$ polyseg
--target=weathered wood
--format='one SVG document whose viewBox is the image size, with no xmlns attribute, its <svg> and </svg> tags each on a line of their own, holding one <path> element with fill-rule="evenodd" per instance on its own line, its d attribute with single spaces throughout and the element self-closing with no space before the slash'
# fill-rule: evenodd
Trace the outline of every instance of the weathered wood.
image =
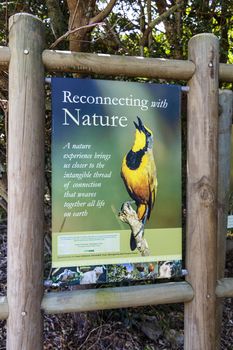
<svg viewBox="0 0 233 350">
<path fill-rule="evenodd" d="M 120 75 L 135 77 L 141 76 L 147 78 L 175 79 L 190 80 L 195 70 L 194 63 L 187 60 L 177 60 L 128 56 L 109 55 L 86 53 L 78 53 L 67 51 L 61 51 L 45 50 L 43 53 L 43 63 L 48 71 L 55 71 L 85 73 L 91 74 Z M 219 80 L 226 82 L 233 82 L 233 64 L 228 64 L 220 63 L 219 68 Z M 7 69 L 10 58 L 10 51 L 8 47 L 0 47 L 0 69 Z"/>
<path fill-rule="evenodd" d="M 216 286 L 217 220 L 217 195 L 218 131 L 218 92 L 219 50 L 218 40 L 213 34 L 200 34 L 193 37 L 189 43 L 189 59 L 194 62 L 196 68 L 195 73 L 189 82 L 190 90 L 188 94 L 188 115 L 187 180 L 187 225 L 186 248 L 186 264 L 188 271 L 187 281 L 193 286 L 195 296 L 191 302 L 185 304 L 185 350 L 198 350 L 202 349 L 209 350 L 215 349 L 216 313 L 216 299 L 215 290 Z"/>
<path fill-rule="evenodd" d="M 186 302 L 193 300 L 194 294 L 192 287 L 187 282 L 175 282 L 156 285 L 149 285 L 133 287 L 125 287 L 87 290 L 83 290 L 67 292 L 54 292 L 46 294 L 44 296 L 41 307 L 47 314 L 56 314 L 68 312 L 77 312 L 92 311 L 104 309 L 110 309 L 115 308 L 143 306 L 148 304 L 153 305 Z M 218 281 L 216 289 L 216 295 L 218 298 L 233 297 L 233 278 L 225 278 Z M 8 318 L 8 303 L 6 297 L 0 297 L 0 319 L 2 320 Z"/>
<path fill-rule="evenodd" d="M 10 60 L 10 51 L 8 47 L 6 47 L 0 46 L 0 70 L 8 69 L 9 64 Z"/>
<path fill-rule="evenodd" d="M 8 304 L 7 299 L 5 296 L 0 296 L 0 320 L 2 320 L 7 319 L 7 318 L 9 314 Z"/>
<path fill-rule="evenodd" d="M 218 168 L 218 229 L 217 252 L 217 278 L 220 279 L 224 277 L 225 264 L 226 242 L 226 230 L 227 224 L 228 206 L 230 186 L 230 174 L 231 152 L 231 141 L 232 119 L 233 93 L 229 90 L 223 90 L 219 92 L 219 108 L 220 112 L 219 119 L 219 125 Z"/>
<path fill-rule="evenodd" d="M 42 308 L 45 312 L 54 314 L 59 313 L 78 312 L 99 310 L 121 308 L 142 306 L 145 305 L 151 305 L 186 302 L 192 300 L 193 296 L 193 291 L 191 286 L 185 282 L 167 283 L 153 285 L 145 285 L 137 286 L 108 288 L 104 289 L 80 290 L 65 292 L 58 292 L 60 293 L 53 292 L 46 294 L 43 299 Z"/>
<path fill-rule="evenodd" d="M 196 68 L 192 61 L 185 60 L 176 60 L 160 58 L 149 58 L 129 56 L 123 56 L 99 54 L 77 53 L 66 51 L 59 51 L 45 50 L 43 53 L 43 60 L 45 67 L 48 71 L 57 71 L 74 72 L 92 74 L 115 75 L 123 76 L 153 78 L 181 80 L 190 80 Z M 221 63 L 219 67 L 220 80 L 226 82 L 233 82 L 233 65 Z"/>
<path fill-rule="evenodd" d="M 233 65 L 231 64 L 220 63 L 219 66 L 219 80 L 223 82 L 233 82 Z"/>
<path fill-rule="evenodd" d="M 219 95 L 219 128 L 218 151 L 218 224 L 217 247 L 217 279 L 224 279 L 226 248 L 226 234 L 227 222 L 228 208 L 230 184 L 230 172 L 231 140 L 232 118 L 232 111 L 233 95 L 231 90 L 220 90 Z M 217 304 L 216 315 L 217 325 L 216 338 L 217 348 L 220 348 L 222 316 L 222 301 L 218 300 Z"/>
<path fill-rule="evenodd" d="M 35 17 L 27 14 L 18 14 L 11 17 L 9 24 L 10 29 L 9 44 L 11 55 L 9 70 L 9 127 L 8 170 L 8 249 L 7 294 L 9 310 L 9 316 L 7 322 L 7 350 L 38 350 L 43 348 L 42 335 L 42 319 L 40 310 L 43 290 L 42 276 L 43 246 L 43 216 L 44 172 L 44 67 L 42 61 L 42 52 L 44 45 L 44 31 L 42 22 Z"/>
<path fill-rule="evenodd" d="M 192 287 L 187 282 L 169 282 L 164 284 L 123 287 L 98 289 L 84 290 L 78 290 L 66 292 L 52 292 L 44 295 L 41 306 L 42 310 L 50 314 L 55 314 L 73 312 L 79 312 L 109 309 L 129 307 L 134 307 L 148 305 L 153 305 L 175 303 L 180 303 L 190 301 L 194 296 Z M 0 319 L 6 319 L 8 315 L 8 305 L 6 297 L 2 297 L 0 300 Z"/>
<path fill-rule="evenodd" d="M 220 280 L 218 280 L 218 281 L 216 289 L 216 294 L 218 298 L 231 297 L 232 299 L 233 295 L 233 278 L 224 278 Z"/>
<path fill-rule="evenodd" d="M 192 62 L 186 61 L 152 58 L 135 57 L 131 56 L 122 56 L 103 54 L 77 53 L 66 51 L 45 50 L 43 53 L 43 61 L 47 70 L 51 71 L 66 71 L 93 74 L 116 75 L 134 77 L 145 77 L 152 78 L 159 77 L 165 79 L 187 79 L 193 74 L 195 67 Z"/>
</svg>

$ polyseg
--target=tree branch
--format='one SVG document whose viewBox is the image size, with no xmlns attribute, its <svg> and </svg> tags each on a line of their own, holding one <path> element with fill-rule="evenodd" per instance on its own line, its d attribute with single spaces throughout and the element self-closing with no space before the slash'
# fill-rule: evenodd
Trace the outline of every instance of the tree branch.
<svg viewBox="0 0 233 350">
<path fill-rule="evenodd" d="M 183 6 L 184 2 L 184 0 L 180 0 L 177 4 L 171 7 L 166 11 L 161 14 L 161 15 L 157 17 L 149 23 L 140 41 L 140 46 L 143 47 L 144 47 L 147 40 L 149 34 L 155 26 L 162 22 L 163 21 L 170 15 Z"/>
<path fill-rule="evenodd" d="M 89 24 L 84 26 L 78 27 L 80 28 L 75 28 L 71 30 L 69 30 L 55 41 L 52 45 L 51 43 L 50 49 L 52 49 L 56 46 L 57 46 L 58 43 L 65 39 L 70 35 L 74 33 L 83 29 L 84 29 L 96 26 L 97 25 L 105 25 L 105 23 L 100 22 L 102 23 L 97 23 Z"/>
<path fill-rule="evenodd" d="M 177 4 L 171 7 L 166 11 L 149 23 L 148 27 L 151 29 L 153 29 L 155 25 L 158 25 L 160 23 L 170 15 L 183 6 L 184 2 L 184 0 L 180 0 Z"/>
<path fill-rule="evenodd" d="M 109 36 L 113 42 L 117 45 L 118 49 L 119 51 L 119 49 L 125 53 L 130 54 L 130 51 L 124 45 L 121 41 L 118 34 L 114 28 L 114 26 L 110 26 L 110 25 L 107 19 L 105 19 L 105 23 L 106 39 Z M 97 38 L 96 42 L 98 40 Z M 105 40 L 103 39 L 102 39 L 103 41 Z"/>
<path fill-rule="evenodd" d="M 76 4 L 75 9 L 73 15 L 71 19 L 71 21 L 69 25 L 69 30 L 72 30 L 73 25 L 75 20 L 75 18 L 77 14 L 79 4 L 79 0 L 78 0 Z"/>
<path fill-rule="evenodd" d="M 108 4 L 105 8 L 104 10 L 103 10 L 95 16 L 94 17 L 90 19 L 89 24 L 96 23 L 97 23 L 104 20 L 110 13 L 111 12 L 113 8 L 116 3 L 117 0 L 110 0 Z"/>
</svg>

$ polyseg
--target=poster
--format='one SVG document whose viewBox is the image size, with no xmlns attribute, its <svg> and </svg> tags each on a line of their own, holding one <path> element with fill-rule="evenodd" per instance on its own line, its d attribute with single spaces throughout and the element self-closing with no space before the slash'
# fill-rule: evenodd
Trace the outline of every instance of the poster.
<svg viewBox="0 0 233 350">
<path fill-rule="evenodd" d="M 123 280 L 134 280 L 168 278 L 181 274 L 181 171 L 180 86 L 105 80 L 62 78 L 52 78 L 52 113 L 53 117 L 52 150 L 52 278 L 53 284 L 89 284 L 119 282 Z"/>
</svg>

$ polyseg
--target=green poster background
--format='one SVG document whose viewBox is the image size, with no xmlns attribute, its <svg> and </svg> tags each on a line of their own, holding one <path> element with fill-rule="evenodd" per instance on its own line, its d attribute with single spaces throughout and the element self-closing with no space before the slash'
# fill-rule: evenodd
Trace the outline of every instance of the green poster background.
<svg viewBox="0 0 233 350">
<path fill-rule="evenodd" d="M 53 78 L 52 84 L 53 135 L 52 146 L 52 220 L 53 242 L 53 267 L 77 265 L 94 265 L 102 263 L 109 264 L 115 262 L 135 260 L 139 261 L 160 260 L 162 256 L 165 260 L 181 258 L 181 148 L 180 125 L 180 86 L 100 80 Z M 145 236 L 148 241 L 151 254 L 149 258 L 141 257 L 138 251 L 132 252 L 129 247 L 130 233 L 130 228 L 119 220 L 118 213 L 123 203 L 130 199 L 120 174 L 122 159 L 132 147 L 136 130 L 133 122 L 137 120 L 137 115 L 142 121 L 154 134 L 154 146 L 153 151 L 157 168 L 158 190 L 151 216 L 145 227 Z M 80 254 L 74 249 L 69 254 L 69 245 L 81 244 L 72 241 L 72 236 L 80 236 L 84 243 Z M 113 238 L 113 247 L 106 248 L 111 240 L 111 236 L 106 236 L 106 244 L 96 242 L 96 233 L 102 236 L 109 233 L 117 233 Z M 93 115 L 101 116 L 104 125 L 114 116 L 117 126 L 104 126 L 98 125 L 100 119 L 93 121 Z M 58 250 L 58 239 L 62 236 L 70 237 L 61 241 L 68 247 Z M 108 98 L 108 103 L 96 103 L 96 97 Z M 83 235 L 90 237 L 94 245 L 83 240 Z M 88 120 L 90 125 L 80 125 Z M 101 249 L 110 249 L 102 252 Z"/>
</svg>

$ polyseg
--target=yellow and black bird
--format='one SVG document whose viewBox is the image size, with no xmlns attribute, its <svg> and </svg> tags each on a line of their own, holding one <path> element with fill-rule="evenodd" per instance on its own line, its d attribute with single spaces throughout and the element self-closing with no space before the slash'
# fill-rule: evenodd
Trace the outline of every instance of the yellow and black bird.
<svg viewBox="0 0 233 350">
<path fill-rule="evenodd" d="M 138 116 L 138 124 L 134 122 L 136 128 L 134 144 L 132 148 L 123 159 L 121 171 L 121 175 L 124 181 L 127 190 L 130 196 L 135 202 L 137 206 L 137 214 L 139 219 L 145 224 L 150 217 L 151 211 L 154 205 L 157 189 L 157 182 L 156 167 L 153 154 L 153 134 L 151 130 L 144 125 Z M 136 248 L 136 240 L 131 232 L 130 245 L 132 251 Z"/>
</svg>

